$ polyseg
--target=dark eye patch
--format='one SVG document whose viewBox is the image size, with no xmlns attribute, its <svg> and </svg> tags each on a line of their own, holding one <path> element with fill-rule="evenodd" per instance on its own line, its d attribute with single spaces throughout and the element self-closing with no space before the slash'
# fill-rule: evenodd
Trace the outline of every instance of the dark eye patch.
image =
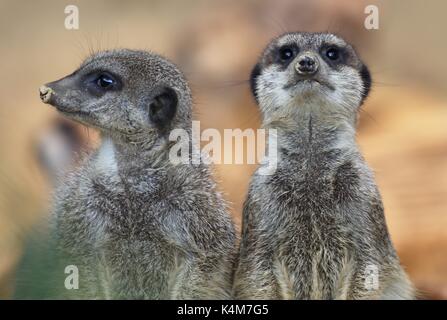
<svg viewBox="0 0 447 320">
<path fill-rule="evenodd" d="M 111 90 L 115 84 L 116 82 L 116 80 L 112 77 L 106 74 L 103 74 L 99 75 L 95 82 L 96 82 L 96 85 L 104 90 Z"/>
<path fill-rule="evenodd" d="M 289 61 L 295 57 L 296 53 L 296 52 L 293 47 L 288 46 L 284 46 L 280 48 L 279 48 L 278 52 L 279 58 L 281 61 L 285 62 Z"/>
<path fill-rule="evenodd" d="M 118 91 L 122 89 L 122 83 L 121 78 L 107 71 L 97 70 L 87 74 L 83 79 L 82 84 L 87 90 L 91 94 L 95 96 L 101 96 L 107 92 L 112 91 Z"/>
<path fill-rule="evenodd" d="M 337 61 L 340 57 L 340 53 L 339 49 L 335 47 L 332 47 L 326 50 L 326 57 L 331 60 L 333 61 Z"/>
<path fill-rule="evenodd" d="M 299 49 L 296 44 L 285 44 L 287 45 L 280 46 L 275 48 L 271 54 L 273 55 L 272 63 L 274 63 L 278 64 L 284 68 L 288 66 L 294 59 L 297 55 L 299 51 Z"/>
<path fill-rule="evenodd" d="M 334 45 L 326 44 L 321 47 L 320 52 L 321 57 L 330 65 L 335 67 L 336 66 L 342 64 L 346 64 L 347 62 L 348 55 L 347 51 L 343 48 Z"/>
</svg>

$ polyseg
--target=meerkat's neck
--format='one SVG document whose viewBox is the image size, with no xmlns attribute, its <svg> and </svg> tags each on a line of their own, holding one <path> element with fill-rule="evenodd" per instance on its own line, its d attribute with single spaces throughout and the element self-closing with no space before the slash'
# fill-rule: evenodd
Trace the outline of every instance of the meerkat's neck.
<svg viewBox="0 0 447 320">
<path fill-rule="evenodd" d="M 94 161 L 96 169 L 101 172 L 108 174 L 114 174 L 118 172 L 118 167 L 117 160 L 115 154 L 115 148 L 113 142 L 110 138 L 103 138 Z"/>
<path fill-rule="evenodd" d="M 303 108 L 290 117 L 276 119 L 265 124 L 266 128 L 276 129 L 278 133 L 278 147 L 288 149 L 293 152 L 304 150 L 316 152 L 324 152 L 331 149 L 353 150 L 357 149 L 356 140 L 355 119 L 349 118 L 342 114 L 338 114 L 310 108 Z"/>
<path fill-rule="evenodd" d="M 134 145 L 122 142 L 107 136 L 102 136 L 101 144 L 95 156 L 94 162 L 96 170 L 109 174 L 124 174 L 129 171 L 135 172 L 141 169 L 154 168 L 158 167 L 163 164 L 166 165 L 166 161 L 162 161 L 168 156 L 167 148 L 163 145 L 156 145 L 148 149 L 143 148 L 139 145 Z"/>
</svg>

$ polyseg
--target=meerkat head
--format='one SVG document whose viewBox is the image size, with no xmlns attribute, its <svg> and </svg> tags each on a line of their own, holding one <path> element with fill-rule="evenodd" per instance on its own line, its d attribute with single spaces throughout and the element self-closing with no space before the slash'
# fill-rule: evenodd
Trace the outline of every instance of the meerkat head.
<svg viewBox="0 0 447 320">
<path fill-rule="evenodd" d="M 292 117 L 302 109 L 317 109 L 328 114 L 335 114 L 356 115 L 356 111 L 368 94 L 371 86 L 371 79 L 369 71 L 359 58 L 352 46 L 336 35 L 325 33 L 287 33 L 273 40 L 266 48 L 251 74 L 251 89 L 263 113 L 265 121 L 273 121 Z"/>
<path fill-rule="evenodd" d="M 43 102 L 51 104 L 63 115 L 74 120 L 96 128 L 110 136 L 123 138 L 125 141 L 144 142 L 164 134 L 174 127 L 184 128 L 190 124 L 191 102 L 190 90 L 182 74 L 175 65 L 160 56 L 148 52 L 123 49 L 100 52 L 90 57 L 73 73 L 59 80 L 47 84 L 40 88 L 40 95 Z"/>
</svg>

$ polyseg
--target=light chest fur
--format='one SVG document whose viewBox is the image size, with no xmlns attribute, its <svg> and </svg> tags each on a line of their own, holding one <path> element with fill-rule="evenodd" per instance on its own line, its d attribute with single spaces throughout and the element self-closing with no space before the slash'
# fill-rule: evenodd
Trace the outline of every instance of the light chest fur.
<svg viewBox="0 0 447 320">
<path fill-rule="evenodd" d="M 327 146 L 323 152 L 316 152 L 313 145 L 302 146 L 301 150 L 291 154 L 286 150 L 282 150 L 277 172 L 271 176 L 259 176 L 254 179 L 256 185 L 261 184 L 265 186 L 252 191 L 259 194 L 259 198 L 264 198 L 262 206 L 267 206 L 262 212 L 276 212 L 276 215 L 260 214 L 257 221 L 263 230 L 271 229 L 276 231 L 271 240 L 271 246 L 275 248 L 273 255 L 273 270 L 278 283 L 279 294 L 285 299 L 295 299 L 297 290 L 309 299 L 325 299 L 346 296 L 350 279 L 354 273 L 353 262 L 357 250 L 356 245 L 351 239 L 352 235 L 349 226 L 355 223 L 348 213 L 354 209 L 344 202 L 349 197 L 356 198 L 354 189 L 358 188 L 360 181 L 360 172 L 352 158 L 352 146 L 346 147 L 337 140 L 332 146 Z"/>
<path fill-rule="evenodd" d="M 308 119 L 299 133 L 279 131 L 279 161 L 277 171 L 272 175 L 253 175 L 244 209 L 244 226 L 239 267 L 236 278 L 236 290 L 241 298 L 307 299 L 336 299 L 379 298 L 387 295 L 396 278 L 404 285 L 403 292 L 408 288 L 387 232 L 380 197 L 371 174 L 356 146 L 353 136 L 347 136 L 347 130 L 322 128 Z M 377 267 L 379 288 L 372 289 L 366 284 L 369 266 Z M 252 282 L 258 276 L 266 279 L 263 286 L 254 289 L 239 275 L 245 272 Z"/>
</svg>

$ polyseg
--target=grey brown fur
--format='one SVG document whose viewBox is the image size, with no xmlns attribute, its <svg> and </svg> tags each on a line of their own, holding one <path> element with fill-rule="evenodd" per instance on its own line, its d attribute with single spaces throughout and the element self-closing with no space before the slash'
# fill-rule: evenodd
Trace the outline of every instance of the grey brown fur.
<svg viewBox="0 0 447 320">
<path fill-rule="evenodd" d="M 80 274 L 80 289 L 68 292 L 70 297 L 109 299 L 221 299 L 230 297 L 232 272 L 235 249 L 235 230 L 223 200 L 217 190 L 206 165 L 174 164 L 168 160 L 169 147 L 173 144 L 167 139 L 171 128 L 182 128 L 190 132 L 192 104 L 190 90 L 181 72 L 169 61 L 153 53 L 123 49 L 98 53 L 87 59 L 76 72 L 60 80 L 48 84 L 40 90 L 43 101 L 54 105 L 63 115 L 99 130 L 102 136 L 101 147 L 83 161 L 77 170 L 64 177 L 55 193 L 54 228 L 67 265 L 72 264 L 78 266 Z"/>
<path fill-rule="evenodd" d="M 409 299 L 414 297 L 413 288 L 400 264 L 387 229 L 382 202 L 371 171 L 363 159 L 355 140 L 355 128 L 360 105 L 368 94 L 371 81 L 368 70 L 358 57 L 353 48 L 338 36 L 321 33 L 288 33 L 273 40 L 263 53 L 252 74 L 252 89 L 263 115 L 263 127 L 278 131 L 278 168 L 271 176 L 254 173 L 244 207 L 241 246 L 234 286 L 236 298 L 243 299 Z M 298 63 L 304 60 L 305 55 L 315 62 L 302 69 Z M 333 54 L 334 47 L 338 55 Z M 333 60 L 328 57 L 339 57 Z"/>
</svg>

